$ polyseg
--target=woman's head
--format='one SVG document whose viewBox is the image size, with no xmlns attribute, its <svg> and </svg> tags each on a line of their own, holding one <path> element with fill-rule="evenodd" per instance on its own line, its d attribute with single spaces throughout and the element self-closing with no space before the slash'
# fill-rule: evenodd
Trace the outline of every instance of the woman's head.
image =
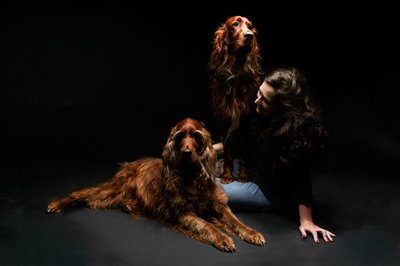
<svg viewBox="0 0 400 266">
<path fill-rule="evenodd" d="M 263 116 L 267 116 L 269 117 L 273 115 L 274 111 L 273 101 L 276 94 L 276 90 L 265 81 L 264 81 L 260 87 L 258 91 L 256 101 L 255 99 L 256 109 L 256 113 Z"/>
<path fill-rule="evenodd" d="M 309 107 L 310 96 L 304 76 L 295 68 L 279 68 L 272 71 L 268 72 L 262 84 L 259 89 L 255 102 L 257 106 L 256 110 L 259 115 L 268 116 L 273 116 L 281 114 L 295 113 L 299 114 L 307 114 Z"/>
</svg>

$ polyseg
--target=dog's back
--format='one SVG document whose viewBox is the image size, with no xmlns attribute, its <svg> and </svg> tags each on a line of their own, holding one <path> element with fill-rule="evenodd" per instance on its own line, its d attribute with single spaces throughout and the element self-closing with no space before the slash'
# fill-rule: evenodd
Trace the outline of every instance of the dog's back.
<svg viewBox="0 0 400 266">
<path fill-rule="evenodd" d="M 122 164 L 120 170 L 114 175 L 113 180 L 116 185 L 116 194 L 121 195 L 121 207 L 133 215 L 151 217 L 160 220 L 166 220 L 166 204 L 163 192 L 164 183 L 163 170 L 163 163 L 161 158 L 144 158 L 131 162 Z"/>
</svg>

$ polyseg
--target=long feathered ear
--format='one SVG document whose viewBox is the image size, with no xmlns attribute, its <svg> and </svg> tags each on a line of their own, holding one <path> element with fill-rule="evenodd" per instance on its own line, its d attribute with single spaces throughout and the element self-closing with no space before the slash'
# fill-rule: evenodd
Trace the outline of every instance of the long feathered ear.
<svg viewBox="0 0 400 266">
<path fill-rule="evenodd" d="M 254 36 L 252 42 L 252 47 L 251 51 L 247 56 L 247 60 L 248 64 L 244 67 L 248 68 L 245 70 L 248 71 L 254 74 L 261 74 L 263 73 L 258 73 L 261 68 L 261 63 L 262 59 L 260 49 L 257 38 L 257 30 L 254 28 L 252 29 Z"/>
<path fill-rule="evenodd" d="M 223 49 L 227 44 L 227 39 L 226 41 L 227 35 L 227 29 L 225 25 L 222 25 L 215 31 L 214 36 L 214 50 L 217 52 L 221 52 Z"/>
<path fill-rule="evenodd" d="M 176 133 L 177 133 L 177 128 L 176 126 L 171 129 L 170 134 L 165 145 L 164 146 L 162 155 L 162 159 L 164 163 L 165 167 L 170 168 L 174 166 L 174 163 L 176 160 L 177 155 L 175 142 L 174 138 Z"/>
<path fill-rule="evenodd" d="M 252 49 L 251 53 L 257 55 L 261 54 L 260 53 L 260 48 L 258 42 L 258 32 L 256 28 L 253 28 L 252 30 L 253 34 L 252 45 Z"/>
<path fill-rule="evenodd" d="M 209 67 L 211 70 L 215 70 L 219 68 L 221 66 L 225 64 L 228 56 L 228 43 L 226 37 L 227 39 L 227 29 L 225 25 L 222 25 L 215 31 L 214 36 L 213 45 L 213 49 L 211 54 L 209 63 Z"/>
<path fill-rule="evenodd" d="M 212 143 L 212 138 L 210 133 L 204 128 L 202 129 L 203 143 L 204 147 L 201 159 L 200 159 L 202 167 L 202 175 L 203 173 L 205 179 L 208 179 L 215 180 L 215 172 L 217 160 L 217 156 L 216 152 L 213 148 Z"/>
</svg>

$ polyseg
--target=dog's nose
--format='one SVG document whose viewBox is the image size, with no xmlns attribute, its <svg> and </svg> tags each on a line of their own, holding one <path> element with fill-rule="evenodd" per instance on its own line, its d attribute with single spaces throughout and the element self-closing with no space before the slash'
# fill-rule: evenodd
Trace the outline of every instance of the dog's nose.
<svg viewBox="0 0 400 266">
<path fill-rule="evenodd" d="M 184 149 L 182 152 L 182 156 L 185 158 L 191 157 L 192 153 L 193 152 L 189 149 Z"/>
<path fill-rule="evenodd" d="M 251 41 L 254 35 L 252 32 L 247 32 L 245 35 L 246 40 L 250 41 L 250 39 Z"/>
</svg>

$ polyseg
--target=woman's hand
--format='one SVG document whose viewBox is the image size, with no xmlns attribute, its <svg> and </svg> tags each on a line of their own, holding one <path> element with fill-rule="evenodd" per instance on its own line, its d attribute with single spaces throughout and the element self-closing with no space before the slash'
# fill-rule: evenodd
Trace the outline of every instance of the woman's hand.
<svg viewBox="0 0 400 266">
<path fill-rule="evenodd" d="M 336 235 L 329 231 L 318 226 L 312 222 L 310 221 L 305 221 L 304 223 L 303 221 L 299 227 L 299 230 L 304 240 L 307 236 L 307 232 L 312 234 L 311 235 L 313 236 L 314 242 L 318 243 L 320 242 L 318 236 L 320 234 L 326 243 L 327 242 L 333 242 Z"/>
<path fill-rule="evenodd" d="M 213 144 L 213 148 L 217 153 L 218 154 L 222 154 L 224 150 L 224 147 L 222 142 L 217 143 Z"/>
<path fill-rule="evenodd" d="M 333 237 L 337 236 L 336 235 L 329 231 L 325 229 L 321 228 L 315 224 L 314 223 L 312 217 L 312 211 L 310 206 L 302 205 L 304 204 L 299 204 L 299 208 L 300 224 L 299 229 L 302 237 L 304 240 L 307 236 L 307 233 L 311 233 L 312 237 L 313 235 L 314 242 L 319 243 L 318 233 L 319 235 L 320 233 L 325 242 L 334 242 Z"/>
</svg>

